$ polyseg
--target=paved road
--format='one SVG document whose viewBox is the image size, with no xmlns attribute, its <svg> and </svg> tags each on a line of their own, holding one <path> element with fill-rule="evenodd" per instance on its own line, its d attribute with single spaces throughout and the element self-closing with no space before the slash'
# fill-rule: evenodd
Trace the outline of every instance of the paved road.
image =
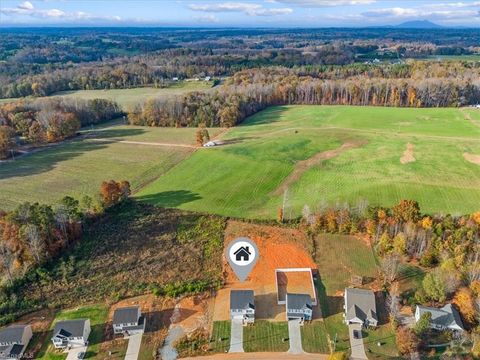
<svg viewBox="0 0 480 360">
<path fill-rule="evenodd" d="M 68 354 L 66 360 L 77 360 L 78 358 L 78 354 L 81 352 L 86 352 L 87 350 L 87 346 L 83 346 L 79 347 L 75 347 L 68 351 Z"/>
<path fill-rule="evenodd" d="M 286 352 L 280 353 L 270 352 L 272 353 L 260 352 L 250 352 L 248 353 L 226 354 L 219 354 L 196 357 L 184 358 L 183 360 L 247 360 L 253 360 L 251 359 L 260 360 L 327 360 L 329 355 L 321 354 L 310 354 L 306 353 L 300 354 L 290 354 Z"/>
<path fill-rule="evenodd" d="M 142 333 L 138 334 L 135 334 L 128 337 L 128 345 L 125 357 L 125 360 L 137 360 L 140 349 L 142 337 Z"/>
<path fill-rule="evenodd" d="M 243 325 L 241 320 L 232 320 L 231 323 L 231 329 L 230 346 L 229 353 L 239 353 L 244 352 L 243 345 Z"/>
<path fill-rule="evenodd" d="M 349 333 L 351 349 L 351 359 L 354 360 L 366 360 L 368 359 L 366 355 L 365 350 L 363 339 L 361 335 L 362 327 L 360 324 L 353 324 L 349 325 Z M 353 333 L 354 330 L 358 331 L 360 335 L 360 339 L 355 339 Z"/>
<path fill-rule="evenodd" d="M 303 354 L 303 351 L 301 337 L 301 329 L 300 320 L 289 320 L 288 322 L 289 338 L 290 347 L 288 351 L 288 353 L 293 354 Z"/>
</svg>

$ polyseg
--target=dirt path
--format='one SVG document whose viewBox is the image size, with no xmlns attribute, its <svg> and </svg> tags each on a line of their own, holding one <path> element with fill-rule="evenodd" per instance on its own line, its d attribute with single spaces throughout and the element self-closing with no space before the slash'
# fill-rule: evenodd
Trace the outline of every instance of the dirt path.
<svg viewBox="0 0 480 360">
<path fill-rule="evenodd" d="M 464 153 L 463 155 L 464 159 L 470 162 L 471 163 L 478 165 L 480 165 L 480 155 L 477 155 L 468 153 Z"/>
<path fill-rule="evenodd" d="M 273 195 L 279 195 L 283 194 L 285 190 L 287 190 L 289 186 L 295 182 L 312 166 L 320 163 L 325 160 L 328 160 L 340 155 L 342 153 L 351 149 L 357 148 L 366 143 L 358 141 L 359 142 L 348 142 L 336 149 L 320 152 L 308 159 L 297 162 L 295 168 L 290 174 L 274 192 Z"/>
<path fill-rule="evenodd" d="M 161 143 L 157 142 L 144 142 L 140 141 L 122 140 L 116 139 L 96 138 L 92 138 L 88 140 L 100 142 L 110 142 L 139 145 L 152 146 L 161 146 L 174 147 L 191 148 L 196 149 L 197 147 L 198 146 L 186 144 Z"/>
<path fill-rule="evenodd" d="M 468 108 L 461 108 L 460 110 L 467 120 L 469 120 L 472 124 L 477 126 L 480 127 L 480 121 L 473 119 L 469 113 L 465 111 Z"/>
<path fill-rule="evenodd" d="M 409 163 L 417 161 L 416 160 L 416 158 L 414 156 L 414 145 L 410 143 L 408 143 L 406 149 L 403 154 L 403 155 L 400 159 L 401 164 L 405 164 Z"/>
</svg>

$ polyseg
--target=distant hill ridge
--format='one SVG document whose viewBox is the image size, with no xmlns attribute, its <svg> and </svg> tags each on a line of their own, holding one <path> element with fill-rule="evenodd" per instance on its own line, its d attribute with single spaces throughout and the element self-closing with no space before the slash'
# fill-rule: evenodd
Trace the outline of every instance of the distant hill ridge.
<svg viewBox="0 0 480 360">
<path fill-rule="evenodd" d="M 397 28 L 406 28 L 425 29 L 435 29 L 444 28 L 444 27 L 440 25 L 427 20 L 417 20 L 415 21 L 407 21 L 395 26 Z"/>
</svg>

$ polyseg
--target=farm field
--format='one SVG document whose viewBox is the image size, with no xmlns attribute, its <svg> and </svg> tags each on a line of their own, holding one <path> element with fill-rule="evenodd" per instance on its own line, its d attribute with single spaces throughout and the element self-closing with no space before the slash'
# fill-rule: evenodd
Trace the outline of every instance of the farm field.
<svg viewBox="0 0 480 360">
<path fill-rule="evenodd" d="M 371 204 L 390 206 L 405 198 L 418 200 L 423 212 L 460 214 L 476 211 L 480 202 L 480 165 L 464 158 L 464 154 L 480 155 L 480 126 L 473 120 L 479 118 L 474 109 L 437 108 L 431 109 L 331 106 L 283 106 L 269 108 L 253 116 L 223 135 L 224 145 L 197 152 L 161 177 L 144 188 L 136 196 L 140 199 L 156 205 L 248 218 L 275 218 L 279 207 L 285 202 L 285 216 L 290 217 L 298 216 L 305 204 L 315 209 L 321 206 L 348 203 L 353 206 L 364 199 Z M 179 201 L 165 195 L 173 193 L 190 194 Z"/>
<path fill-rule="evenodd" d="M 85 100 L 100 99 L 105 99 L 115 101 L 125 110 L 137 104 L 141 104 L 151 98 L 182 94 L 194 91 L 203 91 L 213 87 L 213 82 L 199 81 L 181 81 L 164 88 L 146 87 L 120 89 L 99 90 L 80 90 L 64 91 L 52 94 L 50 97 L 57 97 L 55 96 L 81 99 Z M 8 99 L 0 99 L 0 104 L 19 100 L 22 98 L 10 98 Z"/>
<path fill-rule="evenodd" d="M 37 201 L 52 204 L 68 194 L 79 199 L 84 195 L 97 195 L 101 181 L 112 179 L 130 181 L 133 190 L 137 190 L 143 185 L 153 180 L 187 157 L 194 151 L 195 129 L 191 128 L 178 129 L 170 128 L 150 128 L 120 125 L 112 127 L 101 127 L 97 130 L 87 132 L 90 136 L 79 138 L 59 144 L 19 158 L 14 161 L 0 163 L 0 208 L 8 210 L 25 201 Z M 151 143 L 171 144 L 184 146 L 157 146 Z M 223 129 L 210 129 L 212 137 Z"/>
</svg>

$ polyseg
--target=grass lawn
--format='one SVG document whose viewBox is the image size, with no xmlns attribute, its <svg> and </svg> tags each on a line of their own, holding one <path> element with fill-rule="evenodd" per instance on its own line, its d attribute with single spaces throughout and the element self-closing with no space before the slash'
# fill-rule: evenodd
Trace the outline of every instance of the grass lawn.
<svg viewBox="0 0 480 360">
<path fill-rule="evenodd" d="M 318 265 L 318 269 L 321 280 L 321 284 L 325 289 L 319 292 L 325 292 L 327 296 L 332 297 L 339 296 L 335 294 L 344 291 L 345 287 L 350 285 L 352 276 L 362 276 L 365 278 L 374 278 L 377 274 L 377 265 L 371 247 L 357 237 L 351 236 L 332 234 L 319 234 L 315 239 L 317 251 L 315 261 Z"/>
<path fill-rule="evenodd" d="M 288 339 L 289 335 L 287 322 L 271 322 L 264 320 L 259 320 L 252 326 L 248 326 L 244 328 L 244 340 L 243 344 L 245 352 L 284 352 L 289 350 L 289 340 L 283 341 L 283 339 Z"/>
<path fill-rule="evenodd" d="M 87 351 L 87 358 L 93 358 L 99 351 L 104 334 L 105 323 L 108 315 L 108 306 L 101 304 L 96 304 L 75 309 L 63 310 L 57 313 L 55 319 L 52 323 L 50 330 L 52 333 L 56 323 L 61 320 L 68 320 L 86 318 L 90 318 L 91 332 L 88 341 L 90 342 Z M 37 357 L 38 359 L 49 360 L 66 359 L 67 354 L 55 349 L 51 341 L 45 342 Z M 49 335 L 47 339 L 52 338 Z"/>
<path fill-rule="evenodd" d="M 385 359 L 394 358 L 399 356 L 396 348 L 395 337 L 395 333 L 389 324 L 385 324 L 373 330 L 367 330 L 363 331 L 364 341 L 366 352 L 369 359 Z M 377 346 L 380 342 L 381 346 Z"/>
<path fill-rule="evenodd" d="M 230 321 L 215 321 L 213 324 L 213 328 L 211 338 L 211 343 L 210 347 L 212 352 L 219 353 L 223 353 L 228 351 L 230 346 L 231 326 Z"/>
<path fill-rule="evenodd" d="M 390 206 L 405 198 L 418 200 L 423 211 L 456 214 L 477 211 L 480 200 L 480 166 L 466 161 L 462 153 L 480 154 L 480 128 L 467 118 L 462 109 L 448 108 L 423 109 L 339 106 L 281 106 L 269 108 L 255 115 L 222 136 L 231 143 L 197 152 L 138 193 L 140 199 L 159 205 L 232 216 L 255 218 L 274 218 L 284 199 L 280 186 L 293 172 L 294 178 L 288 184 L 286 215 L 298 216 L 305 203 L 315 210 L 321 204 L 349 203 L 353 205 L 364 199 L 370 203 Z M 337 148 L 346 141 L 361 144 L 328 160 L 314 162 L 299 168 L 299 161 L 310 159 L 316 154 Z M 399 161 L 409 142 L 414 145 L 415 162 L 403 164 Z M 192 196 L 185 200 L 175 202 L 167 195 L 176 192 L 188 193 Z"/>
<path fill-rule="evenodd" d="M 131 107 L 137 104 L 140 104 L 151 98 L 155 98 L 165 96 L 182 94 L 193 91 L 203 91 L 212 87 L 214 83 L 203 81 L 190 82 L 180 81 L 182 82 L 177 82 L 166 88 L 143 87 L 139 88 L 102 90 L 79 90 L 59 92 L 52 95 L 53 96 L 59 96 L 90 100 L 100 98 L 115 101 L 126 110 Z"/>
<path fill-rule="evenodd" d="M 192 145 L 195 141 L 195 129 L 155 128 L 148 128 L 124 126 L 103 127 L 95 131 L 97 141 L 90 139 L 76 139 L 37 152 L 10 162 L 0 163 L 0 209 L 8 210 L 25 201 L 37 201 L 52 204 L 68 194 L 80 199 L 84 194 L 93 195 L 98 193 L 101 182 L 110 179 L 130 181 L 134 191 L 161 175 L 190 155 L 195 149 L 186 147 L 151 146 L 147 145 L 121 143 L 116 140 Z M 211 129 L 212 137 L 222 129 Z M 182 201 L 181 196 L 177 201 Z"/>
<path fill-rule="evenodd" d="M 330 353 L 329 338 L 325 323 L 322 321 L 312 321 L 314 322 L 304 324 L 301 329 L 302 343 L 303 350 L 309 353 L 323 353 L 325 354 Z"/>
</svg>

